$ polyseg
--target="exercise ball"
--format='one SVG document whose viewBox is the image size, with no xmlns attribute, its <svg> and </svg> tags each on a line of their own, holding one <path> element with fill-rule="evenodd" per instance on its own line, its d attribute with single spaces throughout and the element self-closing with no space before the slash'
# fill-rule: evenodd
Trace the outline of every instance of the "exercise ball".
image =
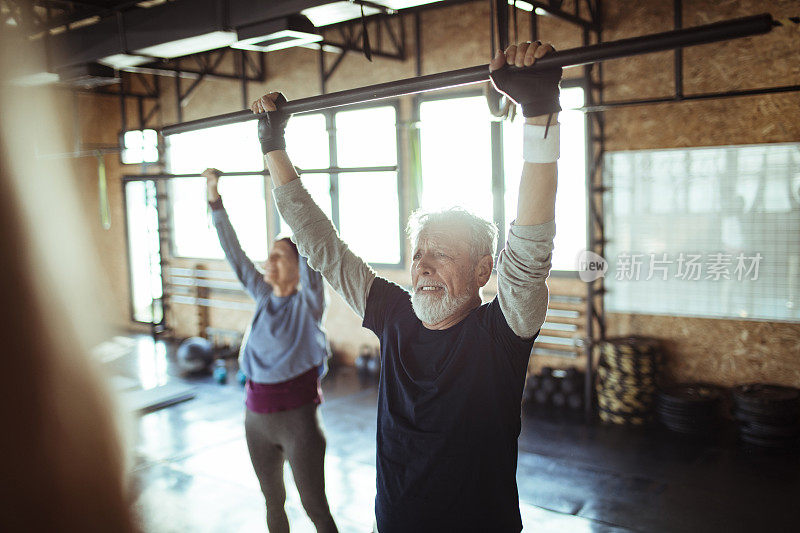
<svg viewBox="0 0 800 533">
<path fill-rule="evenodd" d="M 177 351 L 177 364 L 181 371 L 188 374 L 197 373 L 207 371 L 209 366 L 214 362 L 214 348 L 211 342 L 201 337 L 191 337 L 182 342 Z"/>
</svg>

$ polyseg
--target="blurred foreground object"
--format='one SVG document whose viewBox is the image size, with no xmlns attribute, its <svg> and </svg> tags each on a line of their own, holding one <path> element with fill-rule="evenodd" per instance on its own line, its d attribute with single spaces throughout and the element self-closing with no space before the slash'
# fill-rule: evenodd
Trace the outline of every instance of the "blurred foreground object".
<svg viewBox="0 0 800 533">
<path fill-rule="evenodd" d="M 102 288 L 97 286 L 96 250 L 90 244 L 90 231 L 82 215 L 69 161 L 45 161 L 36 157 L 37 149 L 64 146 L 59 118 L 71 116 L 55 103 L 54 96 L 70 96 L 52 90 L 14 87 L 6 82 L 14 67 L 9 58 L 17 65 L 36 59 L 26 57 L 26 43 L 13 43 L 10 30 L 0 33 L 0 196 L 4 200 L 0 214 L 0 287 L 4 300 L 0 330 L 3 340 L 3 359 L 7 382 L 0 390 L 0 418 L 4 423 L 0 446 L 0 530 L 6 532 L 72 531 L 91 532 L 126 532 L 135 530 L 126 495 L 125 453 L 120 432 L 122 418 L 112 411 L 113 399 L 103 385 L 96 363 L 89 359 L 87 347 L 97 344 L 109 331 L 101 317 L 105 306 Z"/>
</svg>

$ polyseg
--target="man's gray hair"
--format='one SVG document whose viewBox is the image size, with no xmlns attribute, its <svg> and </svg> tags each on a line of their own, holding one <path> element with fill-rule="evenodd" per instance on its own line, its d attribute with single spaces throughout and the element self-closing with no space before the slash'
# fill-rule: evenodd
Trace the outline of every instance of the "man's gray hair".
<svg viewBox="0 0 800 533">
<path fill-rule="evenodd" d="M 427 211 L 420 209 L 416 210 L 410 217 L 406 230 L 408 237 L 414 247 L 421 232 L 431 225 L 455 225 L 468 228 L 470 232 L 470 251 L 472 260 L 476 262 L 484 255 L 494 255 L 497 246 L 498 232 L 495 224 L 480 217 L 461 207 L 457 206 L 452 208 L 436 211 Z"/>
</svg>

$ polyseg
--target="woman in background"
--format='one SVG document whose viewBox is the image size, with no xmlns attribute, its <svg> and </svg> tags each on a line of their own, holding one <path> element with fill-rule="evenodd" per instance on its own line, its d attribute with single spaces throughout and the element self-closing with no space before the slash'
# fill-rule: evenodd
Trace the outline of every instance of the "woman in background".
<svg viewBox="0 0 800 533">
<path fill-rule="evenodd" d="M 325 439 L 317 406 L 321 403 L 320 378 L 325 372 L 328 354 L 326 338 L 322 324 L 326 306 L 322 276 L 308 266 L 306 259 L 300 256 L 294 243 L 288 238 L 279 239 L 273 243 L 262 275 L 242 250 L 218 191 L 220 171 L 208 168 L 203 174 L 207 180 L 208 199 L 212 210 L 212 217 L 226 258 L 245 289 L 256 302 L 256 310 L 242 348 L 241 367 L 247 377 L 246 390 L 245 432 L 252 463 L 266 501 L 267 523 L 270 533 L 284 533 L 290 530 L 284 507 L 286 496 L 283 471 L 284 462 L 288 460 L 303 506 L 319 533 L 337 532 L 325 494 L 324 471 Z"/>
</svg>

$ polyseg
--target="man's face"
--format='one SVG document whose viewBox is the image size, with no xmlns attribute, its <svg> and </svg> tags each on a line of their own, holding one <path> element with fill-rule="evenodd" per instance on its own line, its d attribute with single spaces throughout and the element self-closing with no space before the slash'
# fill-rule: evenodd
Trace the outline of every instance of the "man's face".
<svg viewBox="0 0 800 533">
<path fill-rule="evenodd" d="M 452 225 L 435 225 L 427 228 L 421 232 L 413 250 L 411 272 L 413 292 L 412 301 L 415 313 L 426 324 L 437 324 L 466 307 L 480 301 L 479 291 L 480 287 L 475 265 L 471 256 L 469 242 L 470 236 L 468 228 Z"/>
<path fill-rule="evenodd" d="M 283 241 L 276 241 L 273 245 L 269 255 L 264 265 L 264 280 L 271 285 L 290 285 L 299 283 L 299 269 L 297 257 L 290 245 Z"/>
</svg>

